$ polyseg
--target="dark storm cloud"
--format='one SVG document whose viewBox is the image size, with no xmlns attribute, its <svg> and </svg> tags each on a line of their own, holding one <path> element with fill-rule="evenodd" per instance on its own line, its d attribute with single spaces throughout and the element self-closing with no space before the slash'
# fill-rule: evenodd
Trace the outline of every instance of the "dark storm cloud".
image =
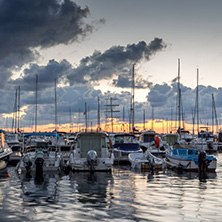
<svg viewBox="0 0 222 222">
<path fill-rule="evenodd" d="M 40 66 L 36 64 L 34 64 L 30 65 L 30 68 L 25 69 L 23 75 L 21 75 L 19 79 L 8 81 L 13 85 L 20 85 L 23 91 L 35 91 L 36 87 L 36 74 L 38 74 L 38 90 L 44 90 L 48 88 L 54 87 L 54 83 L 56 78 L 57 84 L 64 83 L 66 83 L 66 77 L 65 77 L 70 71 L 71 73 L 72 68 L 71 64 L 65 60 L 63 60 L 60 62 L 58 62 L 54 60 L 50 60 L 46 66 Z"/>
<path fill-rule="evenodd" d="M 89 14 L 89 10 L 87 7 L 83 9 L 71 0 L 66 0 L 62 1 L 56 0 L 34 0 L 30 1 L 24 0 L 0 0 L 0 65 L 1 73 L 8 71 L 7 75 L 5 74 L 6 79 L 9 79 L 11 75 L 10 71 L 16 67 L 20 67 L 24 64 L 34 60 L 38 54 L 35 49 L 36 47 L 45 48 L 51 47 L 60 44 L 67 44 L 78 40 L 93 30 L 93 26 L 87 24 L 83 21 Z"/>
<path fill-rule="evenodd" d="M 132 75 L 126 74 L 122 74 L 118 76 L 118 78 L 113 80 L 112 85 L 116 87 L 125 88 L 131 88 L 132 86 Z M 148 80 L 143 79 L 141 75 L 137 75 L 135 81 L 135 88 L 142 89 L 150 88 L 151 87 L 153 83 L 148 81 Z"/>
<path fill-rule="evenodd" d="M 67 77 L 71 85 L 75 84 L 77 82 L 84 83 L 88 81 L 96 81 L 104 79 L 109 79 L 115 75 L 119 75 L 119 74 L 123 73 L 132 66 L 132 64 L 140 61 L 143 59 L 149 60 L 152 55 L 166 47 L 166 46 L 162 39 L 156 38 L 147 45 L 144 41 L 141 41 L 137 44 L 130 44 L 125 47 L 123 46 L 114 46 L 102 53 L 98 51 L 95 51 L 92 56 L 85 57 L 80 61 L 80 65 Z M 80 76 L 77 80 L 76 76 Z"/>
</svg>

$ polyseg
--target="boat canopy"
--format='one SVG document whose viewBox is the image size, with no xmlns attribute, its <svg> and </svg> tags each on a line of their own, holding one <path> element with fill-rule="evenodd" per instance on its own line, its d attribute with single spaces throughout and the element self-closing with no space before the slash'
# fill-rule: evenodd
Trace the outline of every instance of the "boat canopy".
<svg viewBox="0 0 222 222">
<path fill-rule="evenodd" d="M 28 133 L 24 135 L 24 137 L 28 137 L 27 138 L 31 136 L 54 136 L 58 138 L 60 137 L 59 134 L 55 133 Z"/>
</svg>

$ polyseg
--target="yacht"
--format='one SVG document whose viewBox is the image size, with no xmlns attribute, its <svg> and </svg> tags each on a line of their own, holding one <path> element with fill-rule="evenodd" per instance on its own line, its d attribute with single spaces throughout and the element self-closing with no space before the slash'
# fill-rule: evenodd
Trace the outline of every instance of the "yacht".
<svg viewBox="0 0 222 222">
<path fill-rule="evenodd" d="M 89 172 L 98 171 L 111 171 L 114 161 L 114 156 L 112 152 L 108 147 L 107 143 L 107 139 L 108 135 L 106 133 L 102 132 L 81 132 L 77 134 L 77 141 L 75 145 L 73 150 L 70 155 L 70 166 L 73 171 L 91 171 Z"/>
</svg>

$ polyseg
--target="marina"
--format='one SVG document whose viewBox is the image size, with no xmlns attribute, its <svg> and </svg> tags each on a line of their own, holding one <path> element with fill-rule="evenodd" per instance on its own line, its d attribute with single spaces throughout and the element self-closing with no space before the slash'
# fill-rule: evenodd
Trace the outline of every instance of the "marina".
<svg viewBox="0 0 222 222">
<path fill-rule="evenodd" d="M 146 221 L 163 222 L 222 221 L 222 105 L 221 44 L 222 30 L 220 29 L 222 1 L 178 1 L 174 0 L 160 1 L 145 0 L 136 2 L 132 0 L 108 1 L 82 0 L 0 0 L 0 134 L 0 222 L 70 222 L 74 221 L 81 222 L 101 221 L 108 222 L 142 222 Z"/>
<path fill-rule="evenodd" d="M 84 221 L 88 220 L 93 221 L 221 221 L 222 213 L 220 210 L 222 206 L 222 198 L 219 194 L 222 190 L 222 153 L 216 155 L 218 162 L 218 166 L 216 172 L 208 173 L 201 179 L 196 172 L 184 172 L 179 174 L 174 171 L 169 170 L 163 171 L 161 170 L 153 173 L 147 172 L 135 171 L 131 170 L 130 165 L 114 165 L 112 172 L 97 172 L 93 174 L 86 172 L 70 172 L 68 175 L 48 173 L 44 174 L 43 178 L 27 177 L 23 175 L 17 175 L 13 166 L 9 166 L 7 172 L 0 177 L 0 191 L 1 195 L 0 204 L 1 221 Z"/>
</svg>

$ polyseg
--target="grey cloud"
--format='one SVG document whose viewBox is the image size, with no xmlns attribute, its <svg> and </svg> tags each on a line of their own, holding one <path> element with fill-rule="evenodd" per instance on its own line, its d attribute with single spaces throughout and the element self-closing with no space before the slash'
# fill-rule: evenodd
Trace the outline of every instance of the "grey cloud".
<svg viewBox="0 0 222 222">
<path fill-rule="evenodd" d="M 102 53 L 98 51 L 95 51 L 92 56 L 85 57 L 80 61 L 80 65 L 75 69 L 67 77 L 71 85 L 75 84 L 77 81 L 76 75 L 80 77 L 78 80 L 79 82 L 84 83 L 87 81 L 97 81 L 103 79 L 109 79 L 115 75 L 120 75 L 118 74 L 126 73 L 127 68 L 129 72 L 129 68 L 133 65 L 132 64 L 140 61 L 143 59 L 149 60 L 152 55 L 166 47 L 166 46 L 162 39 L 156 38 L 147 45 L 143 40 L 137 44 L 130 44 L 125 47 L 123 46 L 114 46 Z"/>
<path fill-rule="evenodd" d="M 11 71 L 22 66 L 22 65 L 32 61 L 38 57 L 39 55 L 36 49 L 37 47 L 42 48 L 48 48 L 60 44 L 67 44 L 78 40 L 94 30 L 93 25 L 87 24 L 84 19 L 89 15 L 89 9 L 86 7 L 83 9 L 71 0 L 66 0 L 62 1 L 56 0 L 35 0 L 31 1 L 23 0 L 0 0 L 0 61 L 1 73 L 7 73 L 6 80 L 12 76 Z M 0 86 L 4 86 L 2 83 Z"/>
<path fill-rule="evenodd" d="M 116 87 L 125 88 L 131 88 L 132 86 L 132 75 L 130 74 L 120 74 L 117 79 L 113 79 L 112 85 Z M 135 82 L 135 88 L 142 89 L 151 88 L 153 84 L 154 83 L 147 81 L 149 80 L 142 79 L 144 78 L 140 75 L 136 75 Z"/>
</svg>

